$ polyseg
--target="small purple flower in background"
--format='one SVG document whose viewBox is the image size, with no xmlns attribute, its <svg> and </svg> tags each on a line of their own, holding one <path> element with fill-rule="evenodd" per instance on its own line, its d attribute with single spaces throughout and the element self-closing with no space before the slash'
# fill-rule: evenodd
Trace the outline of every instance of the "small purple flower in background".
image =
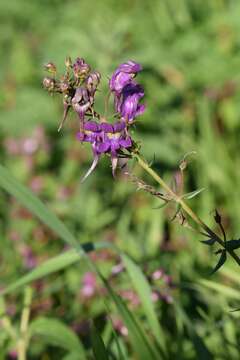
<svg viewBox="0 0 240 360">
<path fill-rule="evenodd" d="M 126 327 L 121 319 L 117 318 L 116 318 L 114 319 L 113 320 L 113 325 L 116 331 L 123 336 L 128 336 L 128 331 L 127 327 Z"/>
<path fill-rule="evenodd" d="M 160 300 L 161 300 L 169 304 L 173 303 L 173 298 L 171 292 L 172 292 L 173 284 L 171 276 L 165 273 L 164 269 L 160 268 L 158 269 L 157 269 L 152 273 L 150 277 L 153 283 L 152 300 L 152 301 L 156 302 Z"/>
<path fill-rule="evenodd" d="M 83 285 L 81 289 L 81 295 L 85 298 L 90 298 L 94 296 L 95 294 L 97 285 L 96 278 L 95 274 L 91 272 L 87 272 L 83 277 Z"/>
</svg>

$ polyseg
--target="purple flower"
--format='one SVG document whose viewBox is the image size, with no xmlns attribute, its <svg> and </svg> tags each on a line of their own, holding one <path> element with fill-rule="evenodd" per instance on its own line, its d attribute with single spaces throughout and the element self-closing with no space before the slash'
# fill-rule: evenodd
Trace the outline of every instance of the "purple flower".
<svg viewBox="0 0 240 360">
<path fill-rule="evenodd" d="M 122 64 L 116 69 L 111 78 L 109 82 L 109 86 L 111 91 L 115 92 L 116 94 L 120 95 L 123 88 L 130 82 L 131 82 L 135 75 L 142 70 L 142 69 L 141 65 L 133 61 L 129 61 L 127 62 Z"/>
<path fill-rule="evenodd" d="M 96 278 L 95 274 L 91 272 L 86 272 L 83 278 L 83 286 L 81 290 L 81 295 L 85 298 L 89 298 L 93 297 L 96 291 L 97 284 L 96 279 Z"/>
<path fill-rule="evenodd" d="M 77 133 L 77 139 L 82 142 L 88 142 L 92 144 L 92 148 L 94 157 L 93 163 L 87 172 L 82 180 L 83 181 L 90 175 L 97 165 L 101 154 L 105 153 L 111 155 L 112 169 L 113 176 L 115 175 L 115 171 L 117 166 L 118 160 L 119 151 L 128 148 L 132 146 L 132 142 L 131 137 L 127 134 L 126 129 L 126 123 L 122 121 L 123 122 L 116 122 L 115 124 L 111 124 L 106 122 L 99 124 L 93 121 L 88 121 L 83 124 L 83 130 Z"/>
<path fill-rule="evenodd" d="M 142 87 L 139 85 L 135 83 L 132 82 L 128 84 L 123 88 L 121 98 L 115 101 L 115 105 L 116 111 L 120 113 L 121 117 L 127 122 L 132 123 L 135 118 L 136 117 L 141 114 L 145 111 L 145 105 L 139 103 L 141 99 L 144 95 L 144 91 Z"/>
<path fill-rule="evenodd" d="M 83 121 L 86 111 L 90 108 L 92 104 L 91 103 L 87 89 L 86 89 L 83 87 L 78 87 L 76 90 L 74 97 L 72 99 L 72 106 L 74 110 L 78 113 L 80 120 L 82 120 Z"/>
</svg>

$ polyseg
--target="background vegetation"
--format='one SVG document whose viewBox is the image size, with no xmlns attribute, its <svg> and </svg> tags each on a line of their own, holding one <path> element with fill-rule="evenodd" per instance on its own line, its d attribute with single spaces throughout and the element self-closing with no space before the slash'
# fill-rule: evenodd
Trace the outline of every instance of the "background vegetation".
<svg viewBox="0 0 240 360">
<path fill-rule="evenodd" d="M 144 69 L 139 78 L 146 91 L 147 112 L 138 121 L 133 137 L 141 141 L 143 154 L 147 160 L 154 161 L 153 166 L 169 182 L 178 169 L 179 162 L 188 151 L 196 151 L 186 171 L 185 192 L 204 187 L 205 191 L 191 201 L 191 205 L 209 225 L 214 226 L 213 215 L 216 207 L 222 215 L 229 239 L 238 239 L 240 232 L 240 161 L 239 157 L 240 111 L 240 3 L 236 0 L 155 0 L 116 1 L 56 0 L 48 1 L 12 0 L 0 3 L 0 44 L 1 48 L 0 89 L 1 163 L 23 184 L 32 190 L 63 222 L 75 236 L 79 245 L 90 242 L 93 246 L 106 248 L 91 252 L 91 257 L 106 280 L 105 286 L 85 259 L 78 260 L 74 252 L 61 263 L 60 270 L 34 282 L 32 288 L 29 359 L 122 359 L 149 359 L 239 359 L 239 312 L 230 311 L 239 308 L 240 291 L 239 270 L 229 259 L 223 270 L 210 278 L 210 272 L 216 262 L 216 256 L 200 242 L 199 236 L 166 219 L 172 216 L 172 209 L 156 209 L 160 202 L 121 179 L 113 181 L 108 159 L 102 160 L 93 175 L 82 185 L 79 180 L 89 166 L 92 152 L 75 141 L 74 133 L 77 123 L 73 114 L 61 134 L 57 133 L 57 127 L 62 115 L 62 105 L 59 98 L 49 96 L 42 88 L 43 64 L 51 60 L 62 70 L 66 55 L 73 57 L 81 56 L 103 74 L 99 105 L 100 110 L 107 87 L 108 77 L 119 63 L 132 59 L 142 64 Z M 60 239 L 68 237 L 43 224 L 24 207 L 24 196 L 19 201 L 2 190 L 0 198 L 0 250 L 1 288 L 8 286 L 36 266 L 68 249 Z M 1 304 L 2 316 L 0 339 L 0 359 L 16 358 L 16 344 L 9 336 L 4 321 L 10 318 L 14 327 L 18 328 L 23 307 L 23 292 L 28 300 L 30 289 L 26 288 L 7 295 Z M 135 165 L 134 173 L 152 183 Z"/>
</svg>

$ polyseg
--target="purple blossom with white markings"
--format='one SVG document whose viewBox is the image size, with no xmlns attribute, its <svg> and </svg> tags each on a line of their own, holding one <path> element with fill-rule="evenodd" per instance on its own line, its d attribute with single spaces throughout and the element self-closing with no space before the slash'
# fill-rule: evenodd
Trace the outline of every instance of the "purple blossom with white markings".
<svg viewBox="0 0 240 360">
<path fill-rule="evenodd" d="M 98 164 L 99 159 L 102 154 L 108 154 L 111 156 L 112 170 L 114 176 L 117 165 L 119 156 L 119 152 L 132 146 L 132 139 L 128 134 L 126 130 L 126 122 L 117 122 L 114 124 L 103 122 L 99 124 L 93 121 L 88 121 L 84 123 L 82 131 L 77 133 L 77 139 L 82 142 L 88 142 L 92 144 L 92 148 L 94 157 L 93 163 L 85 175 L 82 181 L 83 181 L 88 177 Z"/>
</svg>

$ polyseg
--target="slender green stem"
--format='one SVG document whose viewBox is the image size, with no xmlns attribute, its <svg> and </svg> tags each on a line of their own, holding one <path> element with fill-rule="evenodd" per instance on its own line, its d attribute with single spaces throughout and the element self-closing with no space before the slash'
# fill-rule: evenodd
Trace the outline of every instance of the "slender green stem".
<svg viewBox="0 0 240 360">
<path fill-rule="evenodd" d="M 30 308 L 32 297 L 32 290 L 29 286 L 25 289 L 24 300 L 24 306 L 22 312 L 20 326 L 20 337 L 18 343 L 18 360 L 26 360 L 26 354 L 28 343 L 28 338 L 27 333 L 29 320 L 30 314 Z"/>
<path fill-rule="evenodd" d="M 234 259 L 238 264 L 240 267 L 240 259 L 236 253 L 232 250 L 227 250 L 225 244 L 225 242 L 199 218 L 197 214 L 195 214 L 193 210 L 188 206 L 184 200 L 173 191 L 157 173 L 148 165 L 146 161 L 141 158 L 138 154 L 135 154 L 135 158 L 138 160 L 138 164 L 166 191 L 168 195 L 170 195 L 173 200 L 181 205 L 182 209 L 189 215 L 192 220 L 202 228 L 210 237 L 215 239 Z"/>
</svg>

